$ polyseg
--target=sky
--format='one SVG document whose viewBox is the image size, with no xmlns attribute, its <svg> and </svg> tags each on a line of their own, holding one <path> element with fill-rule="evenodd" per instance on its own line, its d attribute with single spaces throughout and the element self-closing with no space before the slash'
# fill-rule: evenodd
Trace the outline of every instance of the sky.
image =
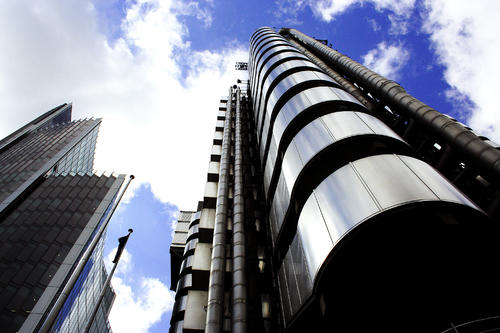
<svg viewBox="0 0 500 333">
<path fill-rule="evenodd" d="M 46 0 L 42 1 L 0 0 L 0 138 L 5 136 L 42 113 L 65 102 L 73 102 L 73 119 L 95 117 L 103 118 L 98 139 L 95 163 L 95 170 L 131 174 L 137 176 L 110 224 L 105 252 L 108 259 L 113 257 L 118 237 L 125 235 L 129 227 L 134 229 L 112 283 L 118 295 L 109 318 L 114 332 L 164 332 L 168 329 L 174 294 L 170 290 L 169 247 L 178 209 L 192 210 L 202 197 L 219 100 L 237 80 L 247 78 L 246 72 L 234 70 L 235 61 L 248 61 L 248 41 L 252 33 L 261 26 L 292 27 L 318 39 L 327 39 L 332 47 L 385 76 L 398 82 L 411 94 L 425 103 L 469 125 L 478 133 L 500 143 L 500 114 L 497 109 L 496 80 L 500 75 L 497 58 L 500 53 L 500 2 L 493 0 L 468 1 L 464 0 L 275 0 L 207 0 L 191 1 L 169 0 Z"/>
</svg>

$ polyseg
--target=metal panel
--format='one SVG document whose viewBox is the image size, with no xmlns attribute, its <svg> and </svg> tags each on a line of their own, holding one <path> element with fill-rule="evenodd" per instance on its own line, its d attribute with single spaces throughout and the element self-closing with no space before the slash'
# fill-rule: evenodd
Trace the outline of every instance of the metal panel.
<svg viewBox="0 0 500 333">
<path fill-rule="evenodd" d="M 193 261 L 194 255 L 190 255 L 186 257 L 185 257 L 182 262 L 181 265 L 179 272 L 180 276 L 181 275 L 185 272 L 186 269 L 192 268 L 193 264 Z"/>
<path fill-rule="evenodd" d="M 309 81 L 320 81 L 327 82 L 333 85 L 337 84 L 329 77 L 325 74 L 319 72 L 305 71 L 294 73 L 286 77 L 277 84 L 270 95 L 269 99 L 265 105 L 265 109 L 259 110 L 259 117 L 257 129 L 258 129 L 258 140 L 264 140 L 267 135 L 267 131 L 263 136 L 263 127 L 266 127 L 264 119 L 268 122 L 272 115 L 279 111 L 274 109 L 276 104 L 285 93 L 292 88 L 302 83 Z M 297 94 L 301 94 L 303 92 L 297 92 Z M 258 143 L 262 145 L 262 141 Z"/>
<path fill-rule="evenodd" d="M 406 165 L 419 179 L 424 180 L 427 187 L 437 196 L 442 200 L 459 203 L 479 209 L 475 204 L 464 195 L 438 172 L 426 163 L 420 160 L 404 156 L 398 156 Z"/>
<path fill-rule="evenodd" d="M 188 242 L 185 247 L 183 256 L 188 255 L 190 251 L 194 251 L 195 248 L 197 243 L 198 243 L 198 238 L 194 238 L 189 241 Z"/>
<path fill-rule="evenodd" d="M 207 243 L 202 243 L 198 242 L 196 246 L 195 251 L 193 265 L 193 270 L 203 270 L 207 271 L 210 270 L 210 265 L 211 259 L 210 261 L 211 253 L 211 244 Z"/>
<path fill-rule="evenodd" d="M 254 103 L 254 112 L 257 119 L 262 111 L 263 107 L 267 102 L 271 92 L 278 83 L 277 78 L 281 80 L 285 77 L 287 72 L 297 71 L 300 66 L 300 72 L 309 69 L 314 70 L 318 70 L 318 67 L 306 59 L 302 60 L 295 58 L 300 57 L 295 53 L 288 53 L 283 53 L 283 57 L 276 59 L 275 63 L 279 61 L 285 61 L 269 71 L 267 68 L 271 68 L 272 64 L 267 65 L 262 72 L 263 73 L 262 82 L 257 85 L 258 91 L 254 95 L 256 99 Z M 288 62 L 283 60 L 289 58 Z"/>
<path fill-rule="evenodd" d="M 176 291 L 176 297 L 179 297 L 186 294 L 188 289 L 192 287 L 192 274 L 190 273 L 187 274 L 182 276 L 179 280 Z"/>
<path fill-rule="evenodd" d="M 187 299 L 187 295 L 185 296 L 183 296 L 176 300 L 174 306 L 172 310 L 172 318 L 175 318 L 180 312 L 185 311 L 186 307 Z"/>
<path fill-rule="evenodd" d="M 291 46 L 288 42 L 278 39 L 273 38 L 263 43 L 263 47 L 259 49 L 255 56 L 250 55 L 251 61 L 252 72 L 250 77 L 252 82 L 256 80 L 259 75 L 262 65 L 268 57 L 272 54 L 280 51 L 281 50 L 297 50 Z"/>
<path fill-rule="evenodd" d="M 290 297 L 291 308 L 286 306 L 285 297 L 282 299 L 286 322 L 296 313 L 309 296 L 312 285 L 309 281 L 313 281 L 325 260 L 339 240 L 360 223 L 366 221 L 372 217 L 396 206 L 422 201 L 447 201 L 464 205 L 477 209 L 469 200 L 426 163 L 411 157 L 394 155 L 377 155 L 355 161 L 337 170 L 320 184 L 306 202 L 300 214 L 297 226 L 297 233 L 291 244 L 279 270 L 280 290 L 284 293 L 282 284 L 287 283 L 287 292 L 286 297 Z M 307 268 L 308 281 L 303 275 L 304 270 L 303 265 Z M 296 287 L 301 298 L 293 294 Z M 293 271 L 289 265 L 292 261 Z"/>
<path fill-rule="evenodd" d="M 290 301 L 288 288 L 284 266 L 282 265 L 279 270 L 278 273 L 278 280 L 279 288 L 280 292 L 279 292 L 281 299 L 281 308 L 283 312 L 283 316 L 286 323 L 287 322 L 289 321 L 292 315 L 292 311 Z"/>
<path fill-rule="evenodd" d="M 263 75 L 267 70 L 271 66 L 280 59 L 274 59 L 278 56 L 283 53 L 291 53 L 299 57 L 303 57 L 296 49 L 288 45 L 276 44 L 272 48 L 266 49 L 259 61 L 255 66 L 255 70 L 252 77 L 252 91 L 261 85 Z"/>
<path fill-rule="evenodd" d="M 324 260 L 330 252 L 333 247 L 333 243 L 317 202 L 315 194 L 313 193 L 306 202 L 301 212 L 297 226 L 297 237 L 300 237 L 304 252 L 304 257 L 310 277 L 311 281 L 313 281 Z"/>
<path fill-rule="evenodd" d="M 203 332 L 205 328 L 206 314 L 206 309 L 208 293 L 205 291 L 190 290 L 187 295 L 188 296 L 186 307 L 190 310 L 185 313 L 183 326 L 185 331 L 198 331 Z"/>
<path fill-rule="evenodd" d="M 288 293 L 290 300 L 290 304 L 292 309 L 292 313 L 296 313 L 302 304 L 302 300 L 300 299 L 298 287 L 296 280 L 296 277 L 293 265 L 290 250 L 285 257 L 282 264 L 286 277 Z"/>
<path fill-rule="evenodd" d="M 254 58 L 253 67 L 257 70 L 253 73 L 256 77 L 258 74 L 258 72 L 267 57 L 271 54 L 277 51 L 279 48 L 284 49 L 292 50 L 296 50 L 288 41 L 279 39 L 271 39 L 270 41 L 266 41 L 261 49 L 255 54 Z"/>
<path fill-rule="evenodd" d="M 263 41 L 269 38 L 275 38 L 279 36 L 280 35 L 277 36 L 275 32 L 269 31 L 270 32 L 265 32 L 260 35 L 253 40 L 250 46 L 250 58 L 252 58 L 252 56 L 257 50 L 260 44 L 262 44 Z"/>
<path fill-rule="evenodd" d="M 276 63 L 288 58 L 295 58 L 300 57 L 307 61 L 307 58 L 303 56 L 296 52 L 293 52 L 293 48 L 283 46 L 279 46 L 275 49 L 271 49 L 275 53 L 271 53 L 269 60 L 255 73 L 255 77 L 252 81 L 252 92 L 255 97 L 253 101 L 254 110 L 256 110 L 258 99 L 259 101 L 262 90 L 261 88 L 266 80 L 267 77 L 270 73 L 269 69 L 274 66 Z M 279 74 L 283 71 L 292 67 L 282 67 L 282 70 L 274 68 L 273 67 L 273 71 Z M 274 54 L 279 51 L 281 53 Z"/>
<path fill-rule="evenodd" d="M 189 229 L 188 233 L 187 234 L 187 239 L 194 238 L 192 237 L 197 237 L 197 235 L 199 232 L 199 223 L 192 225 Z"/>
<path fill-rule="evenodd" d="M 258 37 L 263 34 L 266 33 L 274 32 L 275 31 L 271 28 L 267 27 L 262 27 L 258 29 L 252 34 L 252 35 L 250 39 L 250 48 L 253 45 Z"/>
<path fill-rule="evenodd" d="M 215 209 L 208 208 L 204 208 L 201 212 L 200 223 L 200 228 L 210 229 L 214 229 L 215 213 Z"/>
<path fill-rule="evenodd" d="M 289 249 L 289 253 L 291 253 L 293 266 L 297 285 L 298 292 L 300 297 L 301 303 L 303 303 L 311 296 L 313 287 L 312 282 L 311 276 L 308 270 L 308 266 L 305 258 L 302 243 L 300 237 L 296 236 L 293 240 L 291 245 Z"/>
<path fill-rule="evenodd" d="M 251 52 L 250 56 L 252 60 L 252 67 L 255 67 L 255 64 L 257 64 L 259 59 L 259 55 L 268 47 L 270 43 L 274 42 L 278 42 L 281 44 L 285 45 L 290 45 L 290 43 L 285 39 L 275 36 L 266 36 L 259 40 L 256 44 L 253 52 Z"/>
<path fill-rule="evenodd" d="M 273 146 L 277 148 L 279 145 L 283 134 L 288 126 L 293 120 L 297 116 L 311 107 L 318 104 L 330 101 L 339 101 L 339 94 L 344 93 L 340 89 L 332 87 L 315 87 L 306 90 L 292 97 L 279 111 L 273 126 L 271 139 L 269 145 L 268 151 L 266 154 L 266 147 L 261 143 L 261 158 L 266 164 L 264 169 L 266 173 L 271 173 L 274 168 L 274 161 L 276 157 L 277 149 L 271 149 Z M 369 125 L 381 133 L 391 136 L 395 135 L 391 130 L 387 131 L 387 126 L 380 124 L 381 122 L 374 118 L 370 116 Z M 357 120 L 358 127 L 362 127 L 363 123 Z M 345 117 L 355 117 L 352 115 L 345 115 Z M 352 102 L 352 97 L 347 101 Z M 337 136 L 342 136 L 341 131 Z M 329 118 L 324 118 L 328 121 Z M 376 120 L 371 121 L 371 118 Z M 378 129 L 380 125 L 382 128 Z M 332 109 L 332 112 L 336 111 Z"/>
<path fill-rule="evenodd" d="M 456 189 L 448 184 L 446 180 L 435 170 L 423 162 L 411 157 L 394 155 L 378 155 L 357 160 L 337 170 L 320 184 L 314 191 L 330 235 L 335 244 L 338 240 L 357 224 L 376 214 L 393 207 L 420 201 L 446 201 L 458 203 L 477 209 L 475 205 Z M 419 174 L 415 174 L 413 169 L 407 165 L 418 166 Z"/>
<path fill-rule="evenodd" d="M 254 73 L 255 77 L 252 78 L 251 83 L 251 90 L 254 96 L 260 95 L 261 88 L 265 82 L 267 77 L 270 73 L 269 69 L 274 66 L 278 61 L 282 61 L 287 58 L 303 58 L 304 60 L 308 60 L 307 58 L 299 53 L 291 47 L 283 46 L 279 46 L 270 50 L 269 49 L 269 54 L 262 58 L 263 59 L 262 64 Z M 280 74 L 287 69 L 292 67 L 284 67 L 280 70 L 275 70 L 273 67 L 273 71 L 277 74 L 273 75 L 276 76 Z M 254 110 L 258 99 L 254 99 L 253 102 Z"/>
<path fill-rule="evenodd" d="M 375 199 L 377 204 L 384 209 L 407 202 L 421 200 L 436 200 L 439 198 L 410 169 L 403 164 L 401 160 L 393 155 L 385 155 L 367 159 L 362 159 L 354 162 L 353 166 L 359 174 Z"/>
<path fill-rule="evenodd" d="M 336 171 L 322 182 L 314 191 L 321 211 L 326 223 L 331 237 L 334 242 L 337 242 L 340 237 L 355 224 L 374 214 L 380 210 L 373 198 L 366 188 L 351 164 L 349 164 Z"/>
</svg>

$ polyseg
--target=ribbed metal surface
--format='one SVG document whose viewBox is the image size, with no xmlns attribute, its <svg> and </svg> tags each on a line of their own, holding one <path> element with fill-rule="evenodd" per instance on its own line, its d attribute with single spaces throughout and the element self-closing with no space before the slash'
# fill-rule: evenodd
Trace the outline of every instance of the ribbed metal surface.
<svg viewBox="0 0 500 333">
<path fill-rule="evenodd" d="M 332 49 L 295 29 L 280 29 L 280 34 L 284 35 L 289 34 L 324 60 L 330 63 L 336 68 L 356 81 L 361 83 L 379 98 L 422 124 L 426 129 L 440 137 L 452 147 L 463 153 L 487 174 L 492 176 L 496 182 L 500 182 L 500 151 L 485 142 L 471 131 L 420 101 L 406 92 L 399 84 L 376 73 L 346 56 Z"/>
<path fill-rule="evenodd" d="M 305 55 L 315 64 L 323 70 L 352 95 L 357 99 L 369 110 L 375 110 L 375 105 L 368 100 L 358 88 L 335 71 L 319 58 L 310 52 L 294 40 L 290 40 L 290 43 L 298 49 Z"/>
<path fill-rule="evenodd" d="M 205 331 L 208 333 L 220 333 L 222 330 L 224 306 L 224 280 L 226 261 L 226 242 L 227 220 L 229 181 L 229 169 L 231 149 L 231 126 L 232 92 L 232 88 L 230 88 L 224 125 L 224 131 L 220 164 L 220 173 L 218 186 L 214 232 L 213 241 L 208 292 L 208 298 L 206 322 L 206 327 Z"/>
<path fill-rule="evenodd" d="M 245 253 L 246 249 L 245 242 L 245 218 L 243 172 L 242 131 L 242 125 L 240 103 L 240 88 L 237 88 L 236 95 L 236 111 L 235 134 L 235 160 L 234 167 L 233 222 L 233 265 L 232 306 L 232 332 L 244 333 L 247 331 L 246 326 L 247 311 L 246 306 L 246 264 L 246 257 Z"/>
</svg>

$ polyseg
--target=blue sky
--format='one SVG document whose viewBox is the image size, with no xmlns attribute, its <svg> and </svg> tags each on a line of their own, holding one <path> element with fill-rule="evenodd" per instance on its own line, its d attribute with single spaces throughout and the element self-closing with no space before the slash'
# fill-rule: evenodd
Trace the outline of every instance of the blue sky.
<svg viewBox="0 0 500 333">
<path fill-rule="evenodd" d="M 97 170 L 133 174 L 137 177 L 111 222 L 105 253 L 112 257 L 117 241 L 131 227 L 135 230 L 129 241 L 113 283 L 118 295 L 110 319 L 115 332 L 164 332 L 168 328 L 173 297 L 169 290 L 169 247 L 172 229 L 178 209 L 194 209 L 202 194 L 219 99 L 238 78 L 245 78 L 245 73 L 233 71 L 235 61 L 247 61 L 249 36 L 260 26 L 293 27 L 317 38 L 326 39 L 339 51 L 400 83 L 408 92 L 440 111 L 453 116 L 496 141 L 500 141 L 500 118 L 497 108 L 495 78 L 500 76 L 497 57 L 500 52 L 499 22 L 500 3 L 494 0 L 475 1 L 455 0 L 287 0 L 265 1 L 207 0 L 191 1 L 169 0 L 96 0 L 38 1 L 18 0 L 0 2 L 0 109 L 2 113 L 0 136 L 4 136 L 48 109 L 65 102 L 73 102 L 73 118 L 102 117 L 95 164 Z"/>
</svg>

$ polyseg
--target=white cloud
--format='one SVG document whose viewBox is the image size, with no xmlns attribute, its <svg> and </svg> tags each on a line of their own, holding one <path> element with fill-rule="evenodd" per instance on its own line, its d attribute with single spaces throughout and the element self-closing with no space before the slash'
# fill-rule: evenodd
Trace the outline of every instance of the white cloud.
<svg viewBox="0 0 500 333">
<path fill-rule="evenodd" d="M 277 9 L 272 12 L 275 18 L 279 19 L 284 23 L 288 25 L 293 26 L 301 25 L 303 23 L 298 18 L 299 13 L 305 8 L 307 0 L 276 0 Z"/>
<path fill-rule="evenodd" d="M 161 320 L 161 318 L 166 312 L 171 311 L 174 303 L 174 297 L 166 285 L 156 278 L 141 276 L 137 276 L 133 269 L 133 257 L 125 248 L 118 265 L 112 280 L 112 285 L 116 293 L 116 297 L 109 316 L 109 320 L 113 330 L 117 332 L 126 332 L 135 333 L 148 332 L 150 327 Z M 104 259 L 108 272 L 112 266 L 112 261 L 116 252 L 116 248 L 113 248 Z"/>
<path fill-rule="evenodd" d="M 118 332 L 140 333 L 147 332 L 152 325 L 160 321 L 161 317 L 168 311 L 172 309 L 174 302 L 174 297 L 167 287 L 159 280 L 155 278 L 143 278 L 140 282 L 140 288 L 133 290 L 122 278 L 114 277 L 112 283 L 117 295 L 110 313 L 109 318 L 113 331 Z"/>
<path fill-rule="evenodd" d="M 132 255 L 126 250 L 128 249 L 124 249 L 121 256 L 115 272 L 115 274 L 125 274 L 130 273 L 133 269 L 132 259 Z M 104 259 L 104 262 L 107 269 L 109 273 L 113 265 L 112 261 L 114 258 L 116 254 L 117 247 L 114 247 L 108 254 Z"/>
<path fill-rule="evenodd" d="M 348 10 L 358 6 L 369 4 L 373 5 L 378 12 L 388 11 L 391 13 L 388 16 L 390 27 L 389 33 L 395 35 L 407 34 L 409 30 L 411 15 L 415 6 L 415 0 L 302 0 L 298 1 L 288 0 L 276 0 L 277 9 L 274 13 L 275 17 L 282 20 L 285 24 L 296 25 L 303 24 L 297 18 L 298 14 L 308 6 L 316 17 L 325 22 L 330 22 Z M 381 28 L 374 19 L 368 19 L 368 23 L 375 32 Z"/>
<path fill-rule="evenodd" d="M 445 67 L 444 78 L 451 87 L 451 91 L 447 91 L 447 96 L 452 98 L 455 102 L 455 108 L 458 113 L 471 113 L 469 123 L 471 127 L 498 142 L 500 141 L 500 118 L 498 114 L 497 87 L 497 79 L 500 75 L 500 68 L 498 64 L 498 54 L 500 54 L 500 22 L 497 17 L 500 10 L 500 2 L 494 1 L 452 1 L 433 0 L 424 2 L 427 10 L 424 14 L 424 30 L 430 34 L 430 39 L 439 61 Z M 466 95 L 474 105 L 473 107 L 463 99 Z"/>
<path fill-rule="evenodd" d="M 314 0 L 308 0 L 308 3 L 314 14 L 316 16 L 327 22 L 332 21 L 337 15 L 341 14 L 354 5 L 362 5 L 366 3 L 372 3 L 378 11 L 389 10 L 400 16 L 408 17 L 415 4 L 415 0 L 322 0 L 318 1 Z"/>
<path fill-rule="evenodd" d="M 364 65 L 383 76 L 393 80 L 398 80 L 400 76 L 400 71 L 408 61 L 410 56 L 407 50 L 401 45 L 392 44 L 388 46 L 386 42 L 382 42 L 378 44 L 376 49 L 372 49 L 362 57 Z"/>
<path fill-rule="evenodd" d="M 407 16 L 404 16 L 389 14 L 388 17 L 390 24 L 389 34 L 396 35 L 404 35 L 408 33 L 410 27 L 410 23 Z"/>
<path fill-rule="evenodd" d="M 209 27 L 212 24 L 213 18 L 209 10 L 200 8 L 199 3 L 200 2 L 190 1 L 191 2 L 184 3 L 182 2 L 178 4 L 179 8 L 178 12 L 183 15 L 193 15 L 199 20 L 204 22 L 205 27 Z M 212 1 L 211 6 L 213 6 L 214 5 Z"/>
<path fill-rule="evenodd" d="M 170 220 L 170 235 L 172 239 L 173 239 L 178 222 L 179 212 L 174 213 L 176 214 L 172 214 L 172 216 Z"/>
<path fill-rule="evenodd" d="M 6 135 L 43 112 L 64 102 L 73 101 L 73 118 L 102 117 L 103 121 L 99 134 L 95 164 L 96 169 L 134 174 L 137 178 L 132 184 L 133 189 L 144 183 L 150 183 L 153 193 L 161 200 L 185 209 L 193 208 L 202 195 L 211 144 L 210 139 L 213 135 L 220 96 L 226 95 L 230 84 L 242 77 L 242 73 L 234 71 L 234 61 L 246 61 L 248 53 L 244 47 L 234 43 L 217 52 L 196 52 L 191 49 L 188 28 L 178 19 L 179 15 L 193 15 L 208 25 L 211 21 L 210 13 L 195 2 L 144 0 L 127 2 L 126 15 L 121 25 L 123 36 L 110 43 L 98 29 L 96 9 L 88 2 L 83 0 L 53 1 L 40 2 L 8 1 L 0 3 L 0 24 L 4 27 L 0 36 L 0 45 L 9 45 L 0 52 L 0 107 L 4 120 L 0 125 L 0 136 Z M 182 81 L 182 64 L 187 65 L 187 77 Z"/>
<path fill-rule="evenodd" d="M 381 26 L 379 25 L 375 19 L 367 18 L 367 21 L 370 25 L 373 31 L 376 32 L 381 30 Z"/>
</svg>

